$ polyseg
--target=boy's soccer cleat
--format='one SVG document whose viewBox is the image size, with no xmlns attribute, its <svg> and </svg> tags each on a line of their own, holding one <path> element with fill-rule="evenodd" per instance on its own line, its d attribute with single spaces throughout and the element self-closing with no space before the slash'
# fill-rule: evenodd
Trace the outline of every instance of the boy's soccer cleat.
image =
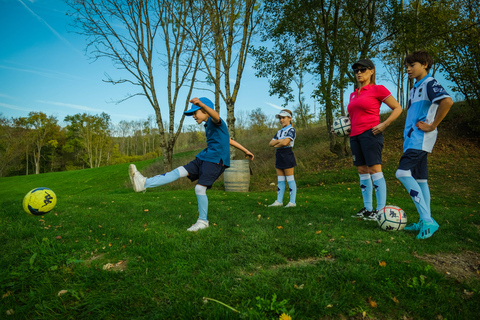
<svg viewBox="0 0 480 320">
<path fill-rule="evenodd" d="M 419 231 L 421 229 L 422 221 L 420 218 L 419 222 L 415 223 L 412 223 L 404 227 L 404 230 L 411 231 Z"/>
<path fill-rule="evenodd" d="M 294 203 L 289 202 L 285 207 L 285 208 L 296 207 L 296 204 Z"/>
<path fill-rule="evenodd" d="M 129 168 L 129 172 L 130 180 L 133 186 L 134 191 L 137 192 L 146 191 L 145 186 L 146 178 L 137 170 L 135 165 L 134 164 L 130 164 Z"/>
<path fill-rule="evenodd" d="M 374 210 L 370 212 L 367 211 L 367 213 L 363 218 L 363 220 L 377 221 L 378 211 L 376 210 Z"/>
<path fill-rule="evenodd" d="M 283 204 L 279 202 L 276 200 L 275 201 L 275 202 L 267 207 L 278 207 L 283 206 Z"/>
<path fill-rule="evenodd" d="M 365 207 L 361 209 L 356 215 L 352 215 L 352 217 L 357 218 L 364 218 L 365 215 L 370 213 Z"/>
<path fill-rule="evenodd" d="M 420 231 L 423 221 L 424 220 L 420 219 L 419 222 L 410 224 L 406 226 L 405 226 L 404 230 L 411 231 Z M 433 218 L 431 219 L 435 222 L 434 223 L 438 224 Z"/>
<path fill-rule="evenodd" d="M 205 220 L 198 219 L 196 223 L 191 226 L 191 227 L 186 230 L 188 231 L 195 232 L 202 229 L 208 228 L 209 224 L 208 221 L 203 221 Z"/>
<path fill-rule="evenodd" d="M 426 222 L 422 220 L 418 221 L 421 225 L 420 231 L 416 238 L 419 239 L 426 239 L 432 236 L 434 232 L 436 232 L 439 228 L 439 226 L 437 222 L 436 221 L 430 222 Z"/>
</svg>

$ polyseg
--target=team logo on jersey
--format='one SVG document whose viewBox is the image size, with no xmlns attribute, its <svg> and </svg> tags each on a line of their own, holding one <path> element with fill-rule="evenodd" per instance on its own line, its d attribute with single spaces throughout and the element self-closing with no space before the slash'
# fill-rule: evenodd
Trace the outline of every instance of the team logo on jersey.
<svg viewBox="0 0 480 320">
<path fill-rule="evenodd" d="M 439 82 L 435 80 L 432 86 L 433 91 L 436 93 L 446 93 L 445 89 L 438 83 Z"/>
</svg>

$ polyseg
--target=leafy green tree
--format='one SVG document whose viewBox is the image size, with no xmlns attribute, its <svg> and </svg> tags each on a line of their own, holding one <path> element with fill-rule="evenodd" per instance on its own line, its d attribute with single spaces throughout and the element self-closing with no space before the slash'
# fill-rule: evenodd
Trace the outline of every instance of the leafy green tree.
<svg viewBox="0 0 480 320">
<path fill-rule="evenodd" d="M 308 128 L 309 124 L 310 124 L 314 117 L 310 110 L 310 106 L 308 104 L 302 103 L 296 106 L 293 111 L 294 115 L 294 126 L 300 128 Z"/>
<path fill-rule="evenodd" d="M 330 133 L 334 112 L 338 108 L 343 108 L 343 91 L 349 81 L 354 82 L 354 75 L 349 71 L 351 63 L 359 58 L 372 57 L 376 54 L 379 45 L 383 40 L 383 26 L 375 20 L 386 10 L 385 1 L 375 0 L 362 1 L 358 0 L 349 0 L 345 1 L 335 0 L 309 1 L 283 0 L 279 1 L 269 0 L 264 3 L 267 17 L 264 21 L 262 37 L 264 41 L 273 41 L 273 48 L 260 47 L 251 51 L 256 59 L 255 67 L 258 71 L 258 76 L 270 77 L 270 93 L 283 97 L 287 101 L 293 101 L 293 90 L 290 84 L 305 72 L 314 76 L 317 83 L 314 90 L 310 94 L 318 99 L 323 105 L 326 122 L 326 130 Z M 348 155 L 349 151 L 345 139 L 339 139 L 330 134 L 330 150 L 341 157 Z"/>
<path fill-rule="evenodd" d="M 22 135 L 14 125 L 13 121 L 6 118 L 0 113 L 0 177 L 6 176 L 10 170 L 14 167 L 15 163 L 19 163 L 24 152 L 24 146 L 22 143 Z"/>
<path fill-rule="evenodd" d="M 256 108 L 250 112 L 249 118 L 250 126 L 250 130 L 251 130 L 255 133 L 263 133 L 268 129 L 267 120 L 268 120 L 266 115 L 262 110 L 261 108 Z"/>
<path fill-rule="evenodd" d="M 65 117 L 64 121 L 69 123 L 65 129 L 69 132 L 68 137 L 72 146 L 80 146 L 82 149 L 82 159 L 89 168 L 99 167 L 106 162 L 107 150 L 111 143 L 111 127 L 110 116 L 105 113 L 93 116 L 83 113 Z"/>
<path fill-rule="evenodd" d="M 27 140 L 27 144 L 33 155 L 35 174 L 39 174 L 42 156 L 42 148 L 48 145 L 48 141 L 50 141 L 52 135 L 55 131 L 59 131 L 59 128 L 57 124 L 58 120 L 53 116 L 48 116 L 42 112 L 30 112 L 27 117 L 18 118 L 17 123 L 28 130 Z M 27 168 L 27 175 L 28 173 L 28 166 Z"/>
<path fill-rule="evenodd" d="M 437 26 L 440 34 L 439 41 L 441 45 L 440 50 L 432 50 L 434 59 L 439 62 L 448 79 L 455 83 L 457 87 L 453 87 L 453 91 L 460 92 L 464 97 L 469 106 L 472 113 L 472 119 L 476 124 L 476 130 L 480 131 L 480 91 L 480 47 L 479 43 L 480 35 L 480 1 L 476 0 L 445 0 L 438 3 L 440 15 L 442 23 Z M 432 2 L 430 6 L 435 5 Z"/>
</svg>

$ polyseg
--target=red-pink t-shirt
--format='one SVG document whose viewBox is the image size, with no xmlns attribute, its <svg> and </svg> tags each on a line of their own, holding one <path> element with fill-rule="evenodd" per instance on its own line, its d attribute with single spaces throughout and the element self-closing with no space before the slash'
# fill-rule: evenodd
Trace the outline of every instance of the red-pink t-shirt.
<svg viewBox="0 0 480 320">
<path fill-rule="evenodd" d="M 352 129 L 350 135 L 351 136 L 356 136 L 374 127 L 380 123 L 380 107 L 382 102 L 391 95 L 390 91 L 382 85 L 369 84 L 361 89 L 357 97 L 358 87 L 350 96 L 350 101 L 347 108 L 349 116 L 351 120 Z"/>
</svg>

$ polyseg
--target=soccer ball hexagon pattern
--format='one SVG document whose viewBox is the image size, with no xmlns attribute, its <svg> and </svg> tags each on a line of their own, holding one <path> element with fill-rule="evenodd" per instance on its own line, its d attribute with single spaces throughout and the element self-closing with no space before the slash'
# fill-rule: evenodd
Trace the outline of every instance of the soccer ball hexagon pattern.
<svg viewBox="0 0 480 320">
<path fill-rule="evenodd" d="M 386 231 L 391 231 L 402 230 L 406 226 L 407 222 L 407 217 L 404 211 L 400 208 L 396 206 L 387 206 L 379 211 L 377 218 L 378 223 L 381 228 Z"/>
<path fill-rule="evenodd" d="M 342 116 L 334 120 L 333 125 L 333 129 L 337 136 L 342 137 L 350 135 L 351 129 L 351 123 L 350 118 L 345 116 Z"/>
</svg>

